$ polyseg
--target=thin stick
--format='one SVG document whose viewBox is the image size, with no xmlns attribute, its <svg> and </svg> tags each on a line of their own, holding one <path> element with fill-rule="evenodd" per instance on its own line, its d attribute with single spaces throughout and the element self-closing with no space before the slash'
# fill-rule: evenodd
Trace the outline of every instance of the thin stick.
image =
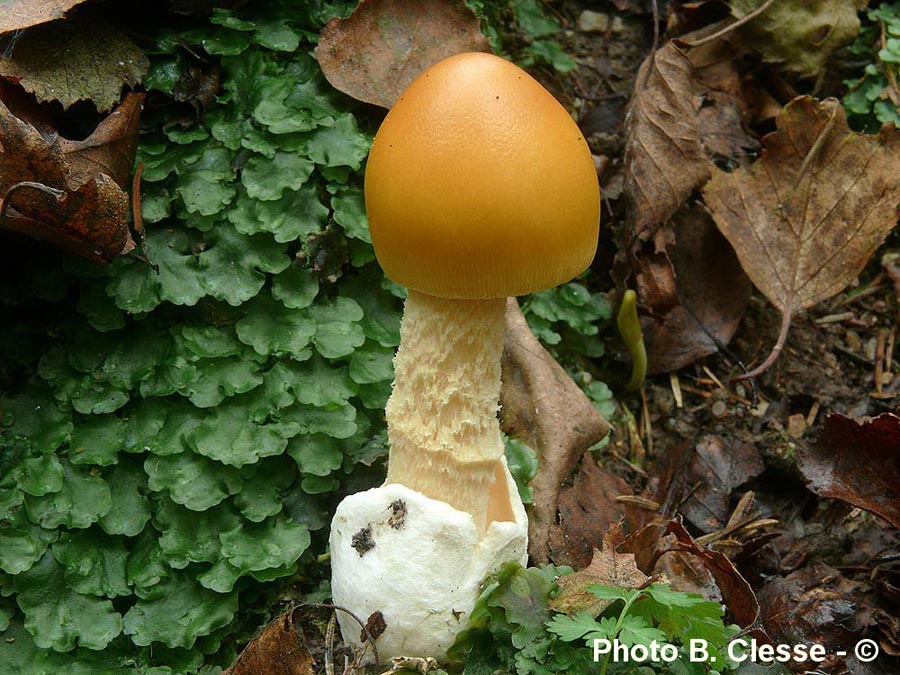
<svg viewBox="0 0 900 675">
<path fill-rule="evenodd" d="M 646 448 L 647 452 L 651 457 L 653 453 L 652 424 L 649 409 L 648 401 L 645 388 L 642 386 L 640 391 L 642 400 L 642 414 L 644 425 Z"/>
<path fill-rule="evenodd" d="M 670 384 L 676 406 L 679 409 L 683 408 L 683 398 L 679 378 L 677 372 L 671 370 L 669 374 L 670 380 Z"/>
<path fill-rule="evenodd" d="M 884 330 L 878 332 L 875 357 L 875 369 L 874 376 L 876 393 L 881 394 L 882 392 L 882 383 L 883 367 L 885 351 L 885 334 Z"/>
<path fill-rule="evenodd" d="M 806 422 L 809 427 L 813 426 L 821 406 L 820 402 L 817 399 L 812 405 L 806 417 Z"/>
<path fill-rule="evenodd" d="M 336 614 L 332 614 L 329 619 L 326 632 L 326 647 L 324 656 L 325 660 L 325 671 L 326 675 L 334 675 L 333 658 L 333 651 L 335 632 Z"/>
<path fill-rule="evenodd" d="M 890 374 L 892 369 L 893 354 L 894 350 L 897 327 L 895 323 L 891 328 L 888 338 L 887 343 L 884 360 L 884 370 L 885 374 Z"/>
<path fill-rule="evenodd" d="M 711 392 L 704 390 L 688 385 L 681 384 L 681 388 L 682 390 L 702 397 L 707 399 L 712 398 L 713 394 Z"/>
<path fill-rule="evenodd" d="M 711 35 L 693 42 L 685 42 L 690 47 L 696 47 L 713 41 L 742 26 L 755 18 L 761 14 L 773 4 L 775 0 L 768 0 L 762 5 L 742 18 Z"/>
<path fill-rule="evenodd" d="M 703 365 L 702 369 L 720 389 L 726 389 L 722 383 L 709 368 L 705 365 Z"/>
<path fill-rule="evenodd" d="M 770 353 L 762 363 L 751 371 L 742 374 L 735 377 L 733 381 L 739 381 L 757 377 L 766 371 L 776 360 L 784 348 L 791 323 L 791 315 L 790 311 L 785 311 L 782 316 L 782 322 L 780 332 L 775 345 Z"/>
<path fill-rule="evenodd" d="M 142 216 L 141 193 L 140 187 L 142 172 L 144 167 L 144 163 L 140 162 L 135 171 L 132 182 L 132 213 L 133 217 L 134 231 L 141 236 L 143 236 L 143 223 Z"/>
</svg>

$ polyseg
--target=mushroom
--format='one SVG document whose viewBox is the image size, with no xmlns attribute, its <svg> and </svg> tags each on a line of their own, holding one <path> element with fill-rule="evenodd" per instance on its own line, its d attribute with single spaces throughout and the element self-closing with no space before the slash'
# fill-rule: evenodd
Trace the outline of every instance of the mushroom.
<svg viewBox="0 0 900 675">
<path fill-rule="evenodd" d="M 443 60 L 427 69 L 403 92 L 377 132 L 366 169 L 365 200 L 376 256 L 387 277 L 409 289 L 395 365 L 395 382 L 386 409 L 390 454 L 385 485 L 347 498 L 339 506 L 332 525 L 333 600 L 364 618 L 380 610 L 386 626 L 377 643 L 381 659 L 397 656 L 443 657 L 473 608 L 482 579 L 506 561 L 526 562 L 527 519 L 505 461 L 497 414 L 506 298 L 556 286 L 576 276 L 590 264 L 596 249 L 599 224 L 599 188 L 591 154 L 579 130 L 564 108 L 530 75 L 504 59 L 485 53 L 463 53 Z M 360 628 L 341 616 L 345 641 L 360 646 Z"/>
</svg>

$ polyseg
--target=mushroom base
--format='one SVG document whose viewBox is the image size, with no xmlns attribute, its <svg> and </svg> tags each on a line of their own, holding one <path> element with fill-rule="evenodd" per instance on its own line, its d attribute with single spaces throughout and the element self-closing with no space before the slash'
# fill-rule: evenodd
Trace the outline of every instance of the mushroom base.
<svg viewBox="0 0 900 675">
<path fill-rule="evenodd" d="M 457 634 L 464 629 L 480 592 L 483 580 L 507 561 L 527 563 L 527 518 L 515 484 L 505 462 L 501 460 L 514 520 L 492 522 L 482 537 L 478 532 L 472 515 L 399 484 L 389 484 L 347 497 L 339 505 L 331 527 L 332 589 L 334 603 L 353 611 L 364 623 L 374 612 L 381 612 L 386 628 L 376 640 L 380 662 L 385 663 L 395 656 L 430 657 L 444 659 Z M 337 612 L 345 642 L 356 649 L 362 646 L 361 626 L 344 612 Z M 372 661 L 371 648 L 366 656 Z"/>
</svg>

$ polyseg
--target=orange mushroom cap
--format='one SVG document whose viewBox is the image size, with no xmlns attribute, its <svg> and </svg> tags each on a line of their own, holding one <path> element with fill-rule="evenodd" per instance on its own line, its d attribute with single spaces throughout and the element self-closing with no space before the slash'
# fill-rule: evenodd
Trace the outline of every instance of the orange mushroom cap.
<svg viewBox="0 0 900 675">
<path fill-rule="evenodd" d="M 579 129 L 562 105 L 530 75 L 510 62 L 488 53 L 464 53 L 444 59 L 423 72 L 401 95 L 377 132 L 366 168 L 365 200 L 376 257 L 388 277 L 399 284 L 434 296 L 471 299 L 521 295 L 562 284 L 583 271 L 592 261 L 598 240 L 600 191 L 592 157 Z"/>
</svg>

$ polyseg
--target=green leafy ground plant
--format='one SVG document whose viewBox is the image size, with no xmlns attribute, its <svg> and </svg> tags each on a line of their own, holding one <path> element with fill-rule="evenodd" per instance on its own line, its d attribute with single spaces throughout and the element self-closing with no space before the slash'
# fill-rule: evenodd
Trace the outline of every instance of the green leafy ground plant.
<svg viewBox="0 0 900 675">
<path fill-rule="evenodd" d="M 169 675 L 219 672 L 268 616 L 289 581 L 320 597 L 330 572 L 321 562 L 331 513 L 340 496 L 380 483 L 386 454 L 383 409 L 390 392 L 403 292 L 384 278 L 374 260 L 363 203 L 362 170 L 377 120 L 357 115 L 355 103 L 329 87 L 311 53 L 319 30 L 330 17 L 350 11 L 350 4 L 280 0 L 243 13 L 215 8 L 207 24 L 157 31 L 146 86 L 151 93 L 140 142 L 144 234 L 142 251 L 104 268 L 24 245 L 20 275 L 6 274 L 2 281 L 0 479 L 0 656 L 4 675 L 115 674 Z M 602 352 L 594 322 L 610 315 L 602 297 L 575 283 L 525 301 L 526 316 L 560 356 L 575 360 Z M 523 486 L 535 471 L 534 456 L 514 444 L 509 454 Z"/>
<path fill-rule="evenodd" d="M 851 123 L 859 129 L 875 132 L 881 124 L 892 123 L 900 127 L 900 85 L 900 3 L 883 3 L 867 12 L 867 19 L 850 51 L 851 55 L 866 62 L 862 76 L 845 82 L 850 91 L 842 99 Z"/>
<path fill-rule="evenodd" d="M 486 583 L 466 630 L 460 635 L 450 651 L 450 657 L 463 665 L 463 675 L 476 675 L 505 672 L 521 675 L 580 675 L 613 673 L 699 675 L 734 671 L 739 666 L 727 658 L 726 647 L 739 628 L 725 623 L 723 606 L 696 595 L 672 590 L 668 584 L 654 583 L 643 589 L 628 589 L 602 585 L 590 585 L 587 590 L 608 605 L 598 617 L 583 611 L 572 616 L 551 611 L 548 604 L 558 591 L 556 579 L 572 572 L 570 568 L 549 566 L 525 569 L 511 562 Z M 595 660 L 594 639 L 620 642 L 629 647 L 640 645 L 650 649 L 653 642 L 672 645 L 678 653 L 672 660 L 630 661 L 603 656 Z M 705 661 L 697 657 L 692 661 L 686 647 L 691 640 L 705 640 L 708 657 Z"/>
</svg>

